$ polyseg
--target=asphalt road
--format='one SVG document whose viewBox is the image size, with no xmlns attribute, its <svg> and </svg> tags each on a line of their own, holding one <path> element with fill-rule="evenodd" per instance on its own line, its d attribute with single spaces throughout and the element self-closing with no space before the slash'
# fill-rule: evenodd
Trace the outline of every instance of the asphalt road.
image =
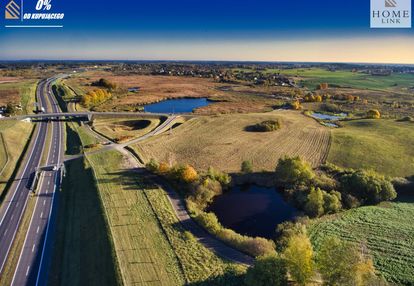
<svg viewBox="0 0 414 286">
<path fill-rule="evenodd" d="M 51 236 L 53 232 L 55 207 L 57 200 L 55 194 L 60 182 L 60 171 L 54 170 L 42 171 L 35 198 L 36 202 L 24 243 L 13 278 L 12 285 L 46 285 L 47 272 L 51 249 Z M 46 165 L 59 165 L 62 159 L 63 126 L 61 122 L 39 122 L 36 128 L 35 137 L 22 164 L 23 168 L 10 188 L 9 197 L 2 206 L 0 226 L 0 252 L 1 274 L 23 214 L 25 209 L 30 191 L 28 187 L 29 178 L 41 163 L 42 151 L 47 153 Z M 49 112 L 56 113 L 60 111 L 55 98 L 49 92 L 52 78 L 39 83 L 37 94 L 38 102 Z M 48 129 L 51 129 L 52 138 L 49 146 L 45 146 Z M 47 99 L 52 108 L 48 110 Z"/>
<path fill-rule="evenodd" d="M 0 211 L 0 276 L 3 271 L 8 255 L 16 234 L 27 203 L 28 197 L 30 191 L 28 186 L 30 176 L 34 173 L 40 162 L 46 136 L 47 132 L 47 125 L 44 123 L 39 123 L 36 127 L 34 134 L 34 139 L 27 151 L 27 154 L 23 160 L 19 171 L 15 179 L 12 184 Z M 38 87 L 37 92 L 38 96 L 43 87 L 45 82 L 41 82 Z M 41 97 L 38 97 L 41 104 L 43 104 Z"/>
</svg>

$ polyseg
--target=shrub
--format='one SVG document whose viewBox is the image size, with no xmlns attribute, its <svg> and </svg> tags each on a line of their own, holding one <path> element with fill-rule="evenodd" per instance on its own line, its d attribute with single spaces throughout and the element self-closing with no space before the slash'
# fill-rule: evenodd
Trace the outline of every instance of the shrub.
<svg viewBox="0 0 414 286">
<path fill-rule="evenodd" d="M 372 171 L 367 171 L 359 170 L 349 174 L 345 174 L 340 178 L 341 186 L 344 192 L 348 193 L 360 199 L 364 204 L 367 203 L 369 204 L 378 203 L 382 201 L 387 201 L 396 198 L 397 194 L 391 182 L 383 176 L 376 173 Z"/>
<path fill-rule="evenodd" d="M 294 157 L 288 157 L 280 158 L 277 165 L 275 174 L 278 181 L 284 184 L 291 185 L 307 183 L 315 177 L 315 175 L 310 165 L 306 161 L 301 160 L 299 156 Z"/>
<path fill-rule="evenodd" d="M 204 210 L 207 206 L 212 201 L 214 197 L 221 194 L 222 193 L 222 189 L 221 185 L 218 181 L 212 180 L 208 178 L 204 180 L 202 184 L 196 184 L 194 185 L 191 193 L 189 199 L 196 203 L 198 207 L 202 210 Z"/>
<path fill-rule="evenodd" d="M 162 162 L 159 164 L 158 171 L 159 173 L 164 174 L 170 171 L 170 167 L 168 163 L 164 162 Z"/>
<path fill-rule="evenodd" d="M 97 81 L 92 83 L 91 85 L 94 86 L 98 86 L 107 88 L 111 90 L 115 89 L 116 88 L 116 84 L 109 81 L 109 80 L 102 78 Z"/>
<path fill-rule="evenodd" d="M 244 237 L 247 238 L 242 244 L 242 249 L 251 255 L 255 256 L 255 257 L 271 253 L 275 251 L 275 247 L 273 243 L 271 241 L 261 237 L 257 237 L 253 238 L 249 237 Z"/>
<path fill-rule="evenodd" d="M 246 274 L 245 280 L 246 286 L 270 286 L 268 285 L 277 286 L 284 286 L 288 284 L 287 278 L 287 274 L 286 263 L 283 259 L 276 255 L 268 255 L 266 256 L 262 256 L 257 258 L 255 262 L 253 267 L 249 268 Z"/>
<path fill-rule="evenodd" d="M 307 202 L 305 206 L 305 209 L 306 213 L 313 217 L 318 217 L 324 214 L 324 195 L 322 190 L 321 189 L 312 187 L 309 194 L 307 198 Z"/>
<path fill-rule="evenodd" d="M 367 118 L 375 119 L 379 119 L 381 116 L 380 112 L 379 111 L 375 109 L 372 109 L 368 111 L 367 114 Z"/>
<path fill-rule="evenodd" d="M 159 163 L 153 158 L 152 157 L 146 165 L 146 167 L 149 171 L 154 172 L 158 171 L 159 167 Z"/>
<path fill-rule="evenodd" d="M 218 232 L 221 228 L 221 226 L 215 214 L 213 213 L 200 212 L 195 218 L 197 222 L 214 234 L 217 234 Z"/>
<path fill-rule="evenodd" d="M 267 132 L 274 131 L 280 129 L 280 122 L 277 120 L 267 120 L 269 121 L 264 121 L 255 125 L 254 125 L 250 128 L 254 131 L 259 132 Z"/>
<path fill-rule="evenodd" d="M 245 160 L 247 161 L 243 161 L 241 167 L 241 171 L 244 173 L 252 173 L 253 171 L 253 165 L 251 161 Z"/>
<path fill-rule="evenodd" d="M 341 195 L 340 193 L 335 191 L 331 191 L 330 193 L 323 191 L 323 195 L 324 205 L 323 204 L 324 212 L 325 214 L 334 213 L 338 212 L 342 208 L 341 199 Z"/>
<path fill-rule="evenodd" d="M 182 178 L 181 178 L 184 182 L 189 183 L 196 181 L 198 178 L 198 174 L 196 170 L 191 166 L 190 165 L 186 165 L 183 170 L 181 176 L 182 174 Z"/>
<path fill-rule="evenodd" d="M 231 181 L 231 177 L 227 174 L 218 170 L 217 170 L 212 167 L 210 167 L 207 172 L 206 177 L 218 181 L 224 187 L 229 185 Z"/>
</svg>

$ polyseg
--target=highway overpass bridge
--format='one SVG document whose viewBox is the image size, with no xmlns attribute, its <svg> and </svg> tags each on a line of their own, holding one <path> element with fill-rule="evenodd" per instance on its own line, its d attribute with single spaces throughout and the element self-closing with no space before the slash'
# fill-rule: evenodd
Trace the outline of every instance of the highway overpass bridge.
<svg viewBox="0 0 414 286">
<path fill-rule="evenodd" d="M 96 118 L 151 118 L 168 117 L 172 114 L 162 113 L 133 112 L 88 112 L 77 112 L 55 113 L 42 113 L 25 115 L 3 118 L 0 120 L 12 120 L 10 119 L 19 120 L 29 120 L 33 121 L 42 120 L 73 120 L 75 119 L 91 121 Z M 189 114 L 180 114 L 181 117 L 191 118 L 195 115 Z"/>
</svg>

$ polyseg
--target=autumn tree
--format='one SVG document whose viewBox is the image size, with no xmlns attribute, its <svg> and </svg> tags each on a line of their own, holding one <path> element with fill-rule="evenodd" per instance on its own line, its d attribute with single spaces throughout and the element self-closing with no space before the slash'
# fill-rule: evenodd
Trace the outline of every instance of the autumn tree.
<svg viewBox="0 0 414 286">
<path fill-rule="evenodd" d="M 367 112 L 367 117 L 373 119 L 377 119 L 381 118 L 381 116 L 380 112 L 376 109 L 372 109 Z"/>
<path fill-rule="evenodd" d="M 246 274 L 245 281 L 246 286 L 270 286 L 268 285 L 277 286 L 283 286 L 287 285 L 287 271 L 286 264 L 285 260 L 280 257 L 276 255 L 269 255 L 265 256 L 261 256 L 257 258 L 253 266 L 249 268 Z"/>
<path fill-rule="evenodd" d="M 187 165 L 183 168 L 182 173 L 182 180 L 187 183 L 190 183 L 196 181 L 198 178 L 198 174 L 196 170 L 191 166 L 189 165 Z"/>
<path fill-rule="evenodd" d="M 286 259 L 288 272 L 295 281 L 300 285 L 305 285 L 312 277 L 314 273 L 313 251 L 311 243 L 306 233 L 302 232 L 294 235 L 289 238 L 287 246 L 283 253 L 283 257 Z"/>
</svg>

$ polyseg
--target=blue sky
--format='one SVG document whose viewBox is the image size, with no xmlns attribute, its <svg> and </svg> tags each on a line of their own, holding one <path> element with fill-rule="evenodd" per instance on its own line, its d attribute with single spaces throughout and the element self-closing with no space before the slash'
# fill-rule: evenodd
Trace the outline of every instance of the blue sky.
<svg viewBox="0 0 414 286">
<path fill-rule="evenodd" d="M 389 62 L 394 59 L 376 51 L 379 43 L 383 42 L 388 49 L 387 42 L 392 41 L 404 56 L 401 61 L 414 61 L 414 56 L 406 55 L 414 37 L 413 29 L 369 29 L 369 0 L 316 0 L 312 1 L 306 0 L 254 0 L 220 0 L 201 1 L 177 0 L 142 1 L 136 0 L 110 1 L 52 0 L 53 11 L 66 13 L 62 28 L 36 29 L 18 29 L 4 28 L 5 20 L 1 17 L 0 36 L 0 59 L 54 58 L 81 59 L 87 58 L 100 59 L 129 59 L 171 59 L 266 60 L 292 60 L 296 57 L 300 60 L 322 58 L 328 48 L 337 49 L 337 61 L 361 61 L 355 54 L 368 52 L 371 42 L 373 54 L 377 53 L 375 61 Z M 25 7 L 35 6 L 36 0 L 23 0 Z M 340 54 L 351 52 L 348 60 Z M 335 55 L 331 54 L 327 60 L 335 60 Z M 285 52 L 290 49 L 292 58 Z M 344 41 L 349 43 L 348 47 L 343 46 Z M 308 49 L 320 50 L 320 53 L 312 51 Z M 301 53 L 299 46 L 304 46 Z M 232 53 L 236 48 L 238 53 Z"/>
</svg>

